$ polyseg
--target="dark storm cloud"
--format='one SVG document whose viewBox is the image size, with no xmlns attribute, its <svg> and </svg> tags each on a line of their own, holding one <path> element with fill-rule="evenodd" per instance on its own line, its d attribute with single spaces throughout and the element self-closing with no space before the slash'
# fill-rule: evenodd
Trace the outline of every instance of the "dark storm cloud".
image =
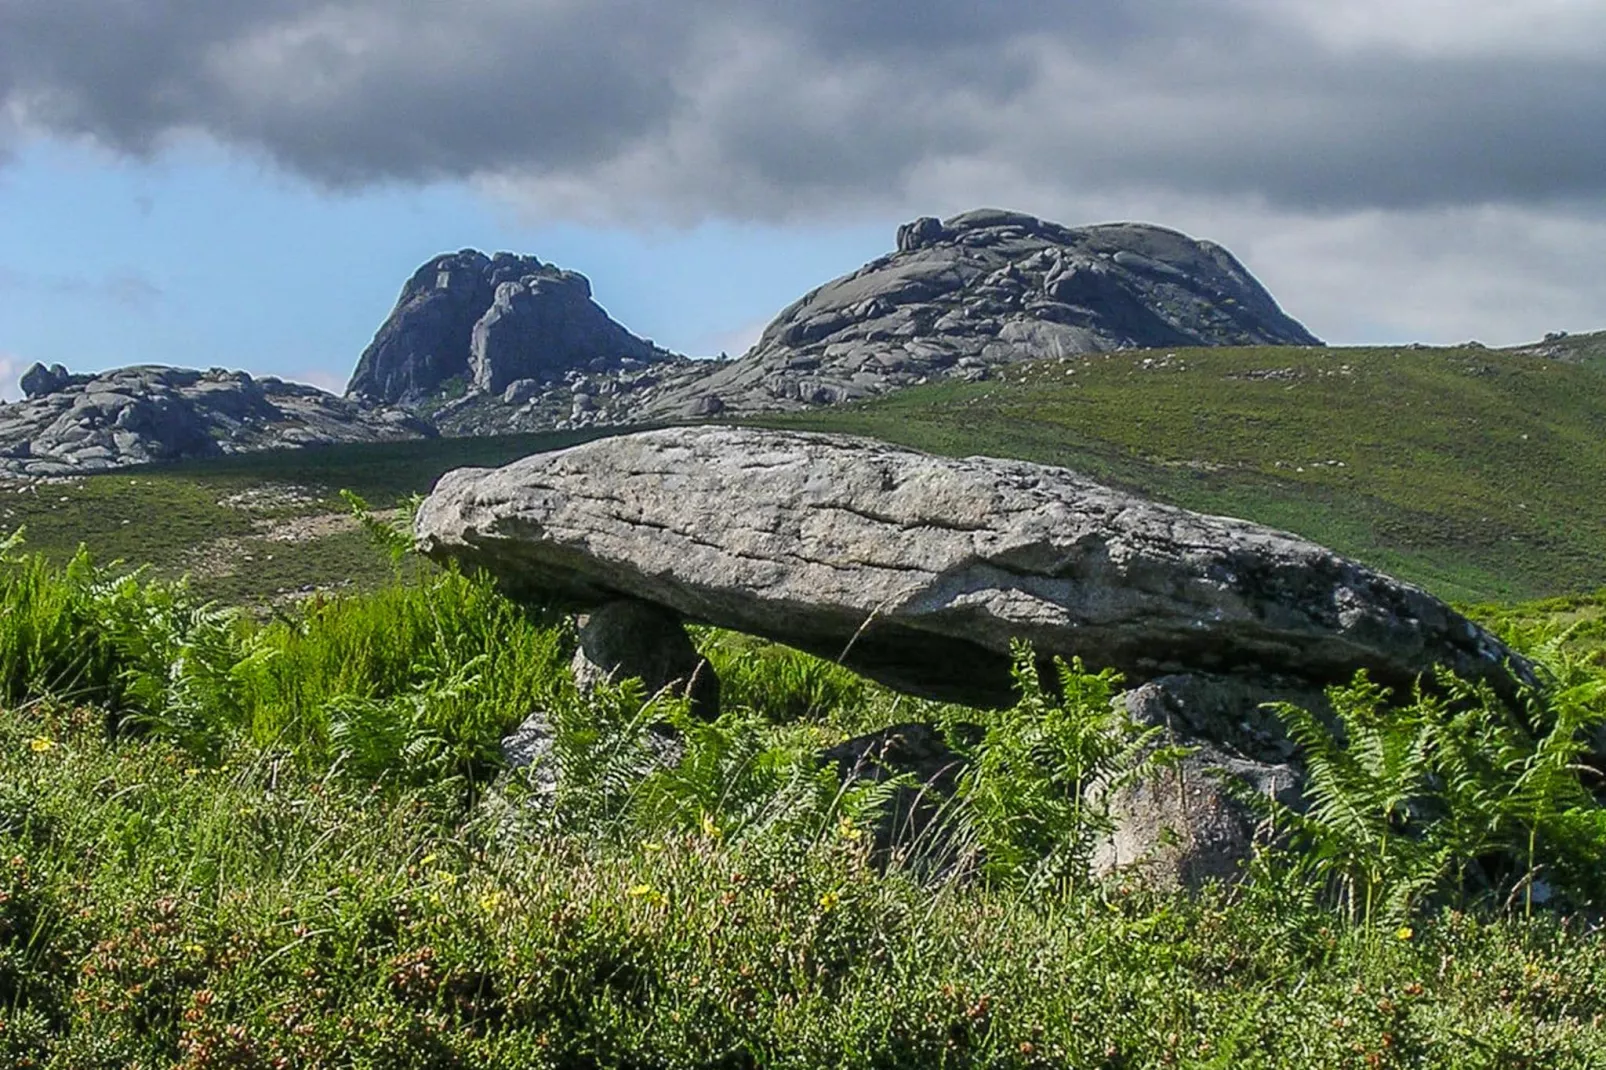
<svg viewBox="0 0 1606 1070">
<path fill-rule="evenodd" d="M 1200 0 L 866 3 L 861 0 L 480 0 L 462 3 L 301 0 L 0 0 L 0 137 L 8 118 L 27 130 L 88 136 L 124 152 L 151 153 L 172 136 L 196 131 L 267 155 L 288 169 L 330 186 L 467 177 L 490 181 L 534 203 L 581 214 L 781 217 L 899 205 L 915 196 L 941 200 L 947 175 L 985 173 L 998 186 L 1027 185 L 1068 198 L 1119 187 L 1262 201 L 1278 209 L 1305 212 L 1588 201 L 1606 190 L 1606 39 L 1587 5 L 1555 0 L 1557 40 L 1524 29 L 1468 33 L 1506 6 L 1473 1 L 1425 19 L 1401 15 L 1410 5 Z M 1375 16 L 1383 30 L 1342 15 Z"/>
</svg>

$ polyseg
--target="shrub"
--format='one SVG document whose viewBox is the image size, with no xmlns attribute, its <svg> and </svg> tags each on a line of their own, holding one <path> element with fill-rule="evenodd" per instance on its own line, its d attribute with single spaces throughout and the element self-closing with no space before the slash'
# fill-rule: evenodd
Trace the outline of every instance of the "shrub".
<svg viewBox="0 0 1606 1070">
<path fill-rule="evenodd" d="M 1309 809 L 1302 812 L 1256 797 L 1289 835 L 1289 843 L 1270 860 L 1280 877 L 1321 890 L 1354 920 L 1369 928 L 1376 919 L 1399 923 L 1426 906 L 1482 894 L 1498 904 L 1532 907 L 1536 890 L 1582 907 L 1606 903 L 1606 878 L 1597 861 L 1606 855 L 1606 814 L 1583 779 L 1594 772 L 1583 762 L 1606 719 L 1606 677 L 1554 643 L 1535 651 L 1544 685 L 1525 692 L 1520 710 L 1512 710 L 1489 689 L 1446 676 L 1441 695 L 1417 687 L 1406 704 L 1393 704 L 1391 693 L 1358 674 L 1351 685 L 1328 692 L 1338 718 L 1337 731 L 1307 710 L 1285 704 L 1275 707 L 1304 760 Z"/>
</svg>

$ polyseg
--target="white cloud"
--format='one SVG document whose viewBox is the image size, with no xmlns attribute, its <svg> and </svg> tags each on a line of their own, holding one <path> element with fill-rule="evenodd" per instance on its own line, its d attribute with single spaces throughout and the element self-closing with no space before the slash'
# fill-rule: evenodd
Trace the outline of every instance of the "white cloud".
<svg viewBox="0 0 1606 1070">
<path fill-rule="evenodd" d="M 1502 0 L 1342 0 L 1243 0 L 1270 20 L 1280 21 L 1303 30 L 1326 47 L 1345 51 L 1379 47 L 1417 56 L 1495 54 L 1512 57 L 1590 56 L 1606 33 L 1606 9 L 1596 0 L 1525 0 L 1520 4 Z"/>
<path fill-rule="evenodd" d="M 33 363 L 12 353 L 0 351 L 0 400 L 13 401 L 20 399 L 23 395 L 18 380 L 22 373 Z"/>
<path fill-rule="evenodd" d="M 307 384 L 337 395 L 344 392 L 348 375 L 344 373 L 332 371 L 325 368 L 313 368 L 298 371 L 281 376 L 287 380 Z"/>
<path fill-rule="evenodd" d="M 1606 322 L 1598 208 L 1606 199 L 1606 5 L 1597 0 L 1353 0 L 1201 0 L 863 3 L 858 0 L 489 0 L 463 5 L 396 4 L 370 0 L 189 0 L 109 6 L 97 0 L 8 0 L 0 51 L 0 149 L 7 124 L 146 154 L 178 135 L 211 137 L 330 187 L 462 179 L 532 216 L 653 226 L 729 218 L 808 226 L 828 221 L 946 213 L 984 204 L 1021 208 L 1070 223 L 1142 218 L 1220 240 L 1260 273 L 1291 312 L 1335 338 L 1390 330 L 1417 337 L 1516 339 L 1553 326 L 1582 328 Z"/>
</svg>

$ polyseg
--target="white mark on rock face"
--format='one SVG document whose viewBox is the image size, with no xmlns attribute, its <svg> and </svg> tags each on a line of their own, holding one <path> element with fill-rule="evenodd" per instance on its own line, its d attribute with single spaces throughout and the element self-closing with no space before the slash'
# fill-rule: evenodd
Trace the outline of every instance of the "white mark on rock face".
<svg viewBox="0 0 1606 1070">
<path fill-rule="evenodd" d="M 450 283 L 450 272 L 446 270 L 442 270 L 437 273 L 436 285 L 437 289 L 445 289 L 449 287 Z"/>
</svg>

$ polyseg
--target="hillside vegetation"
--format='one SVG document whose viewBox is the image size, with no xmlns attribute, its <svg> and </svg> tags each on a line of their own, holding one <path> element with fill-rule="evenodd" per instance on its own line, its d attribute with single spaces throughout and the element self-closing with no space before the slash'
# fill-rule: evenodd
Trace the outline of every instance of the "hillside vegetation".
<svg viewBox="0 0 1606 1070">
<path fill-rule="evenodd" d="M 1091 872 L 1091 848 L 1110 826 L 1090 783 L 1141 775 L 1170 759 L 1110 708 L 1120 681 L 1068 665 L 1050 690 L 1021 651 L 1016 707 L 988 712 L 909 700 L 804 654 L 704 628 L 695 637 L 723 681 L 724 713 L 712 724 L 630 682 L 582 694 L 568 671 L 573 629 L 562 617 L 504 600 L 484 581 L 379 552 L 341 490 L 389 511 L 457 464 L 493 464 L 578 441 L 575 435 L 425 442 L 279 453 L 29 485 L 6 496 L 4 523 L 30 532 L 0 549 L 0 1065 L 37 1068 L 390 1067 L 1594 1067 L 1606 1062 L 1606 945 L 1601 938 L 1606 820 L 1586 743 L 1606 730 L 1606 595 L 1578 593 L 1602 585 L 1601 374 L 1588 364 L 1482 351 L 1276 350 L 1116 354 L 1011 368 L 1007 380 L 936 386 L 799 421 L 956 453 L 984 452 L 1055 461 L 1180 502 L 1288 526 L 1457 597 L 1538 663 L 1551 690 L 1513 712 L 1486 693 L 1384 696 L 1362 680 L 1333 694 L 1341 732 L 1291 708 L 1280 713 L 1310 772 L 1310 812 L 1265 811 L 1285 836 L 1255 859 L 1239 885 L 1182 895 Z M 872 832 L 890 787 L 839 784 L 819 748 L 910 719 L 933 724 L 970 764 L 944 814 L 942 854 L 878 855 Z M 549 718 L 558 786 L 504 767 L 498 741 L 532 709 Z M 665 764 L 654 743 L 661 725 L 678 728 L 685 750 Z M 78 544 L 150 569 L 98 565 Z"/>
<path fill-rule="evenodd" d="M 1579 335 L 1544 345 L 1567 359 L 1471 347 L 1447 349 L 1261 348 L 1124 352 L 1010 366 L 988 381 L 917 386 L 868 404 L 768 419 L 771 424 L 864 434 L 940 453 L 996 455 L 1053 463 L 1186 507 L 1244 517 L 1296 532 L 1460 602 L 1502 602 L 1592 592 L 1606 583 L 1606 356 L 1602 336 Z M 153 564 L 163 575 L 193 574 L 198 589 L 230 601 L 275 599 L 309 586 L 381 584 L 389 575 L 366 547 L 338 492 L 349 488 L 380 510 L 429 489 L 440 473 L 462 464 L 492 465 L 611 432 L 595 431 L 336 447 L 256 454 L 169 467 L 135 469 L 31 486 L 0 504 L 0 526 L 27 525 L 30 546 L 64 560 L 83 541 L 102 558 Z"/>
<path fill-rule="evenodd" d="M 1590 366 L 1606 372 L 1606 330 L 1576 334 L 1561 333 L 1548 336 L 1541 342 L 1511 347 L 1506 352 Z"/>
<path fill-rule="evenodd" d="M 596 437 L 600 432 L 554 433 L 331 446 L 244 454 L 211 460 L 127 469 L 70 479 L 26 483 L 0 492 L 0 532 L 26 528 L 28 547 L 58 562 L 70 559 L 82 544 L 103 561 L 119 560 L 152 568 L 156 575 L 171 578 L 188 575 L 196 591 L 228 603 L 273 601 L 314 588 L 373 587 L 391 580 L 391 570 L 352 518 L 341 492 L 348 491 L 384 510 L 429 490 L 440 474 L 460 466 L 496 466 L 533 452 L 560 448 Z"/>
<path fill-rule="evenodd" d="M 858 433 L 946 454 L 990 454 L 1056 464 L 1193 509 L 1244 517 L 1288 529 L 1457 600 L 1512 600 L 1592 590 L 1606 585 L 1606 369 L 1592 359 L 1558 360 L 1476 347 L 1442 349 L 1265 347 L 1131 352 L 1080 356 L 1009 367 L 987 382 L 926 385 L 852 408 L 822 410 L 774 421 L 781 425 Z"/>
<path fill-rule="evenodd" d="M 1022 651 L 1017 708 L 989 712 L 909 702 L 807 656 L 706 631 L 698 639 L 727 685 L 725 713 L 712 725 L 630 684 L 581 694 L 566 670 L 573 637 L 562 620 L 504 601 L 482 582 L 439 571 L 349 597 L 313 600 L 269 622 L 201 606 L 183 588 L 102 569 L 81 556 L 62 569 L 9 544 L 0 562 L 0 1065 L 63 1070 L 140 1067 L 798 1067 L 1598 1067 L 1606 1056 L 1606 948 L 1598 929 L 1606 819 L 1578 774 L 1583 740 L 1606 723 L 1606 670 L 1558 644 L 1563 631 L 1523 618 L 1552 691 L 1515 719 L 1487 694 L 1468 693 L 1455 710 L 1417 698 L 1380 717 L 1380 695 L 1363 682 L 1338 694 L 1351 744 L 1287 710 L 1311 761 L 1314 808 L 1232 888 L 1181 896 L 1089 874 L 1089 847 L 1107 828 L 1091 783 L 1148 769 L 1133 727 L 1111 713 L 1112 678 L 1062 666 L 1059 693 L 1047 694 Z M 870 830 L 890 788 L 839 785 L 814 757 L 822 743 L 913 717 L 936 723 L 971 762 L 945 820 L 961 862 L 949 870 L 872 853 Z M 496 740 L 531 707 L 551 723 L 558 789 L 501 769 Z M 664 765 L 649 744 L 658 723 L 678 727 L 686 750 Z"/>
</svg>

